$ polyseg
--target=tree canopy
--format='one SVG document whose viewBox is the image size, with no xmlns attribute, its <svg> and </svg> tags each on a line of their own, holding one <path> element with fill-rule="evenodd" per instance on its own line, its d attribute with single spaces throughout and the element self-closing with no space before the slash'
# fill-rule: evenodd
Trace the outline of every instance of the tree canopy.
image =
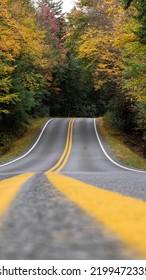
<svg viewBox="0 0 146 280">
<path fill-rule="evenodd" d="M 62 0 L 37 0 L 38 4 L 34 6 L 30 0 L 0 0 L 0 20 L 1 24 L 0 31 L 0 121 L 2 130 L 17 127 L 28 121 L 30 117 L 47 115 L 64 116 L 97 116 L 109 113 L 112 124 L 120 130 L 132 133 L 139 133 L 144 137 L 146 129 L 146 85 L 145 81 L 146 75 L 145 71 L 146 67 L 146 1 L 138 0 L 79 0 L 67 17 L 62 13 Z"/>
</svg>

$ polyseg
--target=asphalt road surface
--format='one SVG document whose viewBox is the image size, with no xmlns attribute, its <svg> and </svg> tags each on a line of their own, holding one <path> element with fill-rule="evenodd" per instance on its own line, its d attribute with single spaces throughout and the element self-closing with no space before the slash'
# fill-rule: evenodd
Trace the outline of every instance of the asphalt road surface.
<svg viewBox="0 0 146 280">
<path fill-rule="evenodd" d="M 57 118 L 48 121 L 37 138 L 28 150 L 18 157 L 0 166 L 0 195 L 1 199 L 0 212 L 1 217 L 0 230 L 0 259 L 141 259 L 146 257 L 146 243 L 145 239 L 146 231 L 146 172 L 123 166 L 118 161 L 100 134 L 95 120 L 91 118 L 65 119 Z"/>
</svg>

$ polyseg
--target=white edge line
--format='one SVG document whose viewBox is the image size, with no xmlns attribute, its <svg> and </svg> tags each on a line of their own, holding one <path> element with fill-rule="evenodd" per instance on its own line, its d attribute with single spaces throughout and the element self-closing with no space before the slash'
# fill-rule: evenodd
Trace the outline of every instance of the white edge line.
<svg viewBox="0 0 146 280">
<path fill-rule="evenodd" d="M 106 157 L 114 164 L 119 167 L 126 170 L 134 172 L 145 173 L 146 175 L 146 171 L 139 170 L 126 167 L 121 165 L 117 163 L 113 160 L 112 159 L 106 152 L 103 146 L 99 136 L 98 132 L 97 132 L 96 119 L 94 119 L 94 125 L 95 133 L 101 148 Z"/>
<path fill-rule="evenodd" d="M 15 162 L 25 157 L 29 154 L 31 153 L 31 152 L 36 146 L 41 138 L 44 131 L 46 127 L 52 120 L 51 118 L 50 120 L 48 120 L 46 124 L 44 126 L 38 138 L 30 150 L 26 153 L 20 157 L 15 159 L 16 160 L 13 160 L 4 164 L 0 165 L 0 168 L 6 166 Z"/>
</svg>

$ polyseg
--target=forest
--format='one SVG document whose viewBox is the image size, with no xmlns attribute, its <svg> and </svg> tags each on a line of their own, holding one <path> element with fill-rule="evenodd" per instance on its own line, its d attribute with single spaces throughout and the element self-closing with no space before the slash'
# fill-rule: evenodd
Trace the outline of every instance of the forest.
<svg viewBox="0 0 146 280">
<path fill-rule="evenodd" d="M 0 147 L 12 141 L 12 137 L 19 137 L 25 129 L 25 125 L 32 118 L 47 116 L 56 117 L 93 117 L 106 116 L 111 125 L 118 131 L 139 138 L 146 143 L 146 0 L 78 0 L 74 8 L 67 15 L 62 12 L 62 0 L 38 0 L 37 4 L 29 0 L 1 0 L 0 5 Z"/>
</svg>

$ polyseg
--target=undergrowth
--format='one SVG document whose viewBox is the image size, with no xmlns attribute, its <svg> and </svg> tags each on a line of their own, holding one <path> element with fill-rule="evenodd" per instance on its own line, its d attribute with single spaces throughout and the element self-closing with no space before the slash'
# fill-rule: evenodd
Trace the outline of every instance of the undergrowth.
<svg viewBox="0 0 146 280">
<path fill-rule="evenodd" d="M 131 147 L 124 143 L 124 136 L 119 134 L 118 132 L 111 127 L 109 122 L 107 118 L 106 117 L 104 118 L 100 117 L 99 119 L 98 117 L 98 124 L 100 128 L 100 130 L 102 134 L 105 138 L 110 147 L 116 156 L 121 162 L 122 163 L 126 165 L 134 168 L 146 170 L 146 160 L 144 159 L 139 155 L 135 152 L 133 151 Z"/>
</svg>

